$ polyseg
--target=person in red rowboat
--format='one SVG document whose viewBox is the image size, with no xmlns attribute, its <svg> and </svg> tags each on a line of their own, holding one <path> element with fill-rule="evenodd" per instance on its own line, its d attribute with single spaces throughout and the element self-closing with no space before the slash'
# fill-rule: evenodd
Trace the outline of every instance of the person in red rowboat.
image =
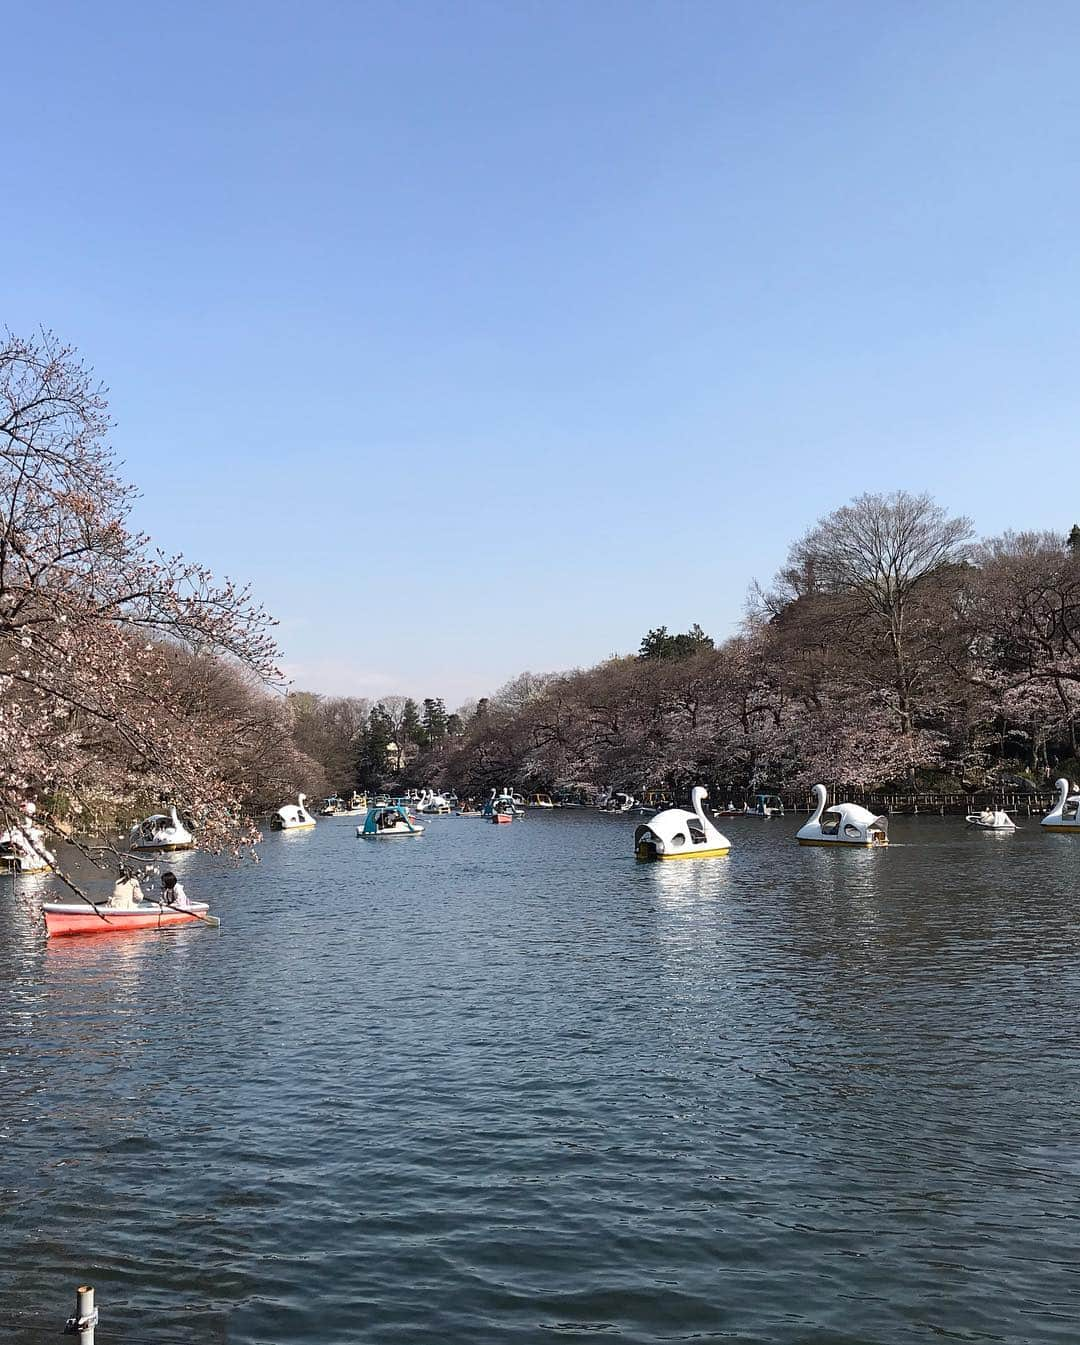
<svg viewBox="0 0 1080 1345">
<path fill-rule="evenodd" d="M 108 905 L 117 909 L 135 909 L 143 900 L 143 892 L 136 876 L 126 866 L 120 866 L 117 880 L 114 886 L 112 896 Z"/>
<path fill-rule="evenodd" d="M 191 910 L 192 906 L 183 887 L 178 881 L 174 873 L 167 871 L 161 875 L 162 898 L 163 903 L 180 910 Z"/>
</svg>

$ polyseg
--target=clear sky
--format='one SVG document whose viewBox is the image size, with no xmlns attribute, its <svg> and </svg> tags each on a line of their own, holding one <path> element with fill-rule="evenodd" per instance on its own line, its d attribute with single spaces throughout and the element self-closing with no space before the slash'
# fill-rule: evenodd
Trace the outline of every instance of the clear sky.
<svg viewBox="0 0 1080 1345">
<path fill-rule="evenodd" d="M 1 319 L 21 333 L 43 324 L 77 344 L 110 386 L 117 448 L 143 493 L 137 517 L 159 540 L 253 585 L 279 619 L 286 661 L 299 686 L 335 692 L 441 694 L 451 703 L 492 689 L 518 671 L 563 669 L 634 649 L 648 626 L 734 630 L 749 580 L 768 577 L 814 517 L 866 489 L 925 488 L 988 534 L 1010 526 L 1067 527 L 1080 513 L 1080 4 L 1024 2 L 514 0 L 56 3 L 5 6 Z"/>
</svg>

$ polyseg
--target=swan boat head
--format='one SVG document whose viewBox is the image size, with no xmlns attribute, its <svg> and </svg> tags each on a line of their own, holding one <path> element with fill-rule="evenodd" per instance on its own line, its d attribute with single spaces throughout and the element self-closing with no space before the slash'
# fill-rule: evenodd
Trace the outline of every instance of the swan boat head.
<svg viewBox="0 0 1080 1345">
<path fill-rule="evenodd" d="M 1055 783 L 1057 798 L 1054 806 L 1041 821 L 1041 825 L 1049 830 L 1065 832 L 1080 832 L 1080 791 L 1065 778 L 1060 778 Z"/>
<path fill-rule="evenodd" d="M 730 842 L 718 829 L 705 811 L 703 804 L 708 792 L 703 786 L 696 786 L 691 793 L 691 809 L 671 808 L 658 813 L 647 822 L 638 826 L 635 831 L 635 857 L 642 861 L 716 857 L 726 855 L 730 852 Z"/>
</svg>

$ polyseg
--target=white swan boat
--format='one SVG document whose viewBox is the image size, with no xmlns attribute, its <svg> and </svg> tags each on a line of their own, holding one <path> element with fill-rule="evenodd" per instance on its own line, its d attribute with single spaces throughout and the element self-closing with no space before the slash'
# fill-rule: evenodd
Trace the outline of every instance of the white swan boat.
<svg viewBox="0 0 1080 1345">
<path fill-rule="evenodd" d="M 287 804 L 276 810 L 271 819 L 271 827 L 276 830 L 297 830 L 314 828 L 317 820 L 305 809 L 306 795 L 302 793 L 298 795 L 298 804 Z"/>
<path fill-rule="evenodd" d="M 1065 778 L 1060 778 L 1055 783 L 1058 795 L 1055 805 L 1041 821 L 1041 826 L 1049 831 L 1065 833 L 1080 833 L 1080 791 Z"/>
<path fill-rule="evenodd" d="M 55 856 L 45 847 L 43 830 L 31 821 L 37 808 L 32 802 L 24 806 L 26 821 L 0 832 L 0 870 L 25 874 L 36 874 L 50 871 L 55 864 Z"/>
<path fill-rule="evenodd" d="M 425 789 L 415 805 L 416 812 L 432 815 L 450 815 L 453 810 L 449 799 L 441 793 L 436 793 L 430 789 Z"/>
<path fill-rule="evenodd" d="M 828 794 L 824 785 L 818 783 L 812 791 L 816 804 L 815 812 L 797 833 L 796 838 L 800 845 L 882 846 L 888 844 L 887 829 L 888 823 L 885 817 L 875 815 L 867 809 L 857 804 L 845 803 L 826 808 Z"/>
<path fill-rule="evenodd" d="M 1001 809 L 993 809 L 987 808 L 978 813 L 965 815 L 967 824 L 978 829 L 1001 831 L 1016 831 L 1016 825 L 1007 812 Z"/>
<path fill-rule="evenodd" d="M 656 814 L 649 822 L 640 824 L 635 831 L 635 857 L 642 861 L 720 857 L 729 854 L 730 842 L 718 829 L 705 812 L 703 804 L 709 793 L 703 786 L 696 786 L 691 793 L 691 810 L 671 808 Z"/>
<path fill-rule="evenodd" d="M 182 824 L 175 807 L 170 807 L 169 813 L 153 815 L 136 824 L 129 833 L 128 848 L 134 852 L 161 852 L 193 849 L 195 844 L 193 834 Z"/>
<path fill-rule="evenodd" d="M 633 796 L 625 792 L 613 790 L 609 788 L 598 798 L 596 806 L 598 810 L 607 812 L 622 813 L 631 811 L 636 805 L 636 801 Z"/>
</svg>

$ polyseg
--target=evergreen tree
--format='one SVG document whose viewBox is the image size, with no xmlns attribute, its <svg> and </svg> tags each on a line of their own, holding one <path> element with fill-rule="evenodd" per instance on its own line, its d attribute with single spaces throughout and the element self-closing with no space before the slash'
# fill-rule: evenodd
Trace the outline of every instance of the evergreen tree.
<svg viewBox="0 0 1080 1345">
<path fill-rule="evenodd" d="M 423 709 L 423 726 L 430 744 L 434 745 L 443 741 L 447 735 L 447 713 L 442 698 L 429 698 L 425 699 Z"/>
<path fill-rule="evenodd" d="M 667 627 L 663 625 L 656 628 L 650 629 L 642 640 L 640 644 L 638 657 L 643 660 L 650 659 L 658 659 L 666 657 L 672 638 L 668 633 Z"/>
<path fill-rule="evenodd" d="M 429 744 L 429 736 L 422 722 L 418 706 L 415 701 L 410 698 L 405 703 L 402 713 L 400 734 L 404 742 L 409 742 L 423 748 Z"/>
<path fill-rule="evenodd" d="M 658 659 L 685 658 L 704 649 L 714 648 L 714 641 L 704 632 L 699 623 L 694 623 L 689 632 L 674 635 L 670 635 L 665 625 L 650 630 L 641 642 L 638 657 L 643 660 Z"/>
<path fill-rule="evenodd" d="M 1075 555 L 1080 554 L 1080 525 L 1074 523 L 1069 532 L 1067 539 L 1067 544 L 1071 552 Z"/>
<path fill-rule="evenodd" d="M 366 724 L 358 737 L 358 755 L 356 773 L 357 785 L 362 788 L 377 788 L 387 775 L 389 747 L 394 740 L 393 720 L 381 705 L 376 705 L 371 711 Z"/>
</svg>

